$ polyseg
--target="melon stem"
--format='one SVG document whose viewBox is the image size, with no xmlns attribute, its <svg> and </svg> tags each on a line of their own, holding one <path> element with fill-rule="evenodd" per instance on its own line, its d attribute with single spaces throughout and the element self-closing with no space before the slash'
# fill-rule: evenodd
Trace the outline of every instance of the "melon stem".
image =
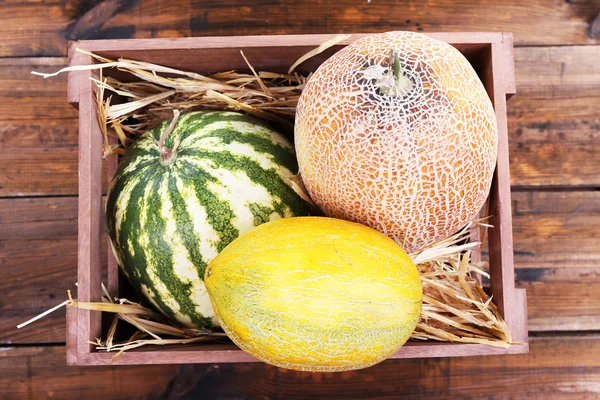
<svg viewBox="0 0 600 400">
<path fill-rule="evenodd" d="M 398 51 L 392 48 L 390 56 L 390 61 L 394 62 L 393 63 L 393 70 L 394 82 L 397 82 L 400 78 L 400 63 L 399 58 Z"/>
<path fill-rule="evenodd" d="M 176 152 L 179 142 L 174 145 L 172 149 L 166 148 L 164 144 L 166 139 L 170 133 L 174 130 L 176 123 L 180 115 L 179 110 L 173 109 L 173 117 L 165 130 L 162 134 L 158 142 L 158 150 L 160 154 L 160 163 L 164 165 L 168 165 L 174 161 L 176 157 Z"/>
<path fill-rule="evenodd" d="M 401 73 L 401 66 L 398 51 L 394 49 L 391 49 L 388 61 L 388 70 L 387 77 L 380 81 L 379 89 L 385 94 L 395 97 L 406 97 L 413 88 L 413 83 L 408 77 Z"/>
</svg>

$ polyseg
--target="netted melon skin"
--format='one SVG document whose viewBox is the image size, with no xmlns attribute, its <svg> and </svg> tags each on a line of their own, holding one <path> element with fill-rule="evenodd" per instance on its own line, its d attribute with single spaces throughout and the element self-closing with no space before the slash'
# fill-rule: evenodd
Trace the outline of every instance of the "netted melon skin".
<svg viewBox="0 0 600 400">
<path fill-rule="evenodd" d="M 322 64 L 308 81 L 298 103 L 295 126 L 295 141 L 301 176 L 313 200 L 327 216 L 363 223 L 388 235 L 411 253 L 449 236 L 474 218 L 485 202 L 490 188 L 497 156 L 497 124 L 493 107 L 484 87 L 468 60 L 451 45 L 417 33 L 405 32 L 389 32 L 360 39 L 343 49 Z M 391 96 L 380 88 L 386 78 L 392 49 L 398 50 L 401 73 L 410 79 L 410 88 L 404 96 Z"/>
</svg>

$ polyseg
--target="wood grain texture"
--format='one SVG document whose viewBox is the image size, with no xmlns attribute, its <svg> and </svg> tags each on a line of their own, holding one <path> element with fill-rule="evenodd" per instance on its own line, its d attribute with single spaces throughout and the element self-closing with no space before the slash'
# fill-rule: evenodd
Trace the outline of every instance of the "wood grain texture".
<svg viewBox="0 0 600 400">
<path fill-rule="evenodd" d="M 264 365 L 216 365 L 210 368 L 200 370 L 196 367 L 183 367 L 180 373 L 181 378 L 173 382 L 170 393 L 186 393 L 188 398 L 220 396 L 226 398 L 298 398 L 308 395 L 312 398 L 372 398 L 385 399 L 408 398 L 431 398 L 442 399 L 483 397 L 489 399 L 520 398 L 592 398 L 600 393 L 597 378 L 600 367 L 598 359 L 600 344 L 596 335 L 578 338 L 532 338 L 530 355 L 496 356 L 415 360 L 388 360 L 367 370 L 347 372 L 336 374 L 316 374 L 292 372 Z M 183 382 L 194 380 L 191 376 L 196 376 L 195 385 Z"/>
<path fill-rule="evenodd" d="M 7 294 L 0 299 L 0 343 L 46 343 L 65 342 L 64 320 L 65 316 L 64 308 L 20 330 L 15 329 L 17 325 L 64 301 L 69 288 L 76 297 L 77 267 L 77 197 L 57 197 L 55 198 L 30 198 L 0 199 L 0 267 L 4 274 L 0 284 L 0 292 Z M 102 250 L 103 259 L 106 259 L 107 248 L 105 240 Z"/>
<path fill-rule="evenodd" d="M 565 268 L 517 270 L 517 285 L 527 291 L 529 329 L 533 331 L 600 331 L 600 268 Z"/>
<path fill-rule="evenodd" d="M 596 330 L 600 328 L 600 191 L 583 191 L 579 192 L 512 192 L 514 246 L 517 286 L 527 290 L 528 306 L 528 322 L 530 331 Z"/>
<path fill-rule="evenodd" d="M 515 261 L 519 268 L 525 269 L 546 268 L 600 268 L 600 191 L 583 191 L 581 192 L 512 192 L 513 204 L 514 222 L 513 226 Z"/>
<path fill-rule="evenodd" d="M 151 397 L 158 398 L 158 394 L 164 392 L 169 382 L 177 375 L 178 366 L 164 366 L 89 368 L 73 368 L 65 365 L 65 346 L 48 347 L 0 348 L 0 385 L 3 399 L 32 399 L 49 398 L 72 399 L 128 399 L 142 397 Z"/>
<path fill-rule="evenodd" d="M 0 45 L 0 57 L 35 56 L 66 56 L 68 40 L 241 35 L 274 34 L 294 34 L 402 30 L 426 32 L 445 31 L 505 31 L 514 33 L 516 44 L 594 44 L 599 40 L 592 35 L 590 25 L 600 6 L 597 0 L 571 1 L 536 0 L 525 4 L 517 0 L 511 0 L 501 3 L 490 0 L 478 2 L 455 2 L 451 0 L 437 0 L 424 6 L 417 0 L 398 3 L 390 0 L 356 2 L 351 0 L 332 2 L 309 1 L 297 2 L 291 0 L 267 1 L 240 4 L 234 0 L 217 1 L 177 0 L 167 2 L 156 0 L 115 0 L 80 2 L 69 0 L 52 0 L 40 7 L 36 0 L 28 0 L 3 4 L 3 12 L 0 18 L 0 34 L 4 39 Z"/>
<path fill-rule="evenodd" d="M 77 118 L 77 113 L 66 101 L 66 87 L 67 75 L 63 74 L 47 79 L 30 74 L 34 71 L 45 73 L 54 72 L 67 65 L 67 59 L 63 57 L 53 58 L 47 57 L 39 58 L 20 58 L 0 59 L 0 121 L 17 120 L 58 119 Z"/>
<path fill-rule="evenodd" d="M 598 110 L 600 100 L 600 46 L 566 46 L 538 48 L 515 48 L 517 86 L 518 94 L 508 102 L 508 116 L 511 145 L 511 169 L 513 186 L 600 186 L 600 114 Z"/>
<path fill-rule="evenodd" d="M 600 283 L 598 241 L 600 192 L 531 192 L 532 187 L 556 190 L 591 189 L 600 187 L 600 115 L 598 111 L 600 91 L 599 46 L 564 46 L 576 44 L 599 44 L 600 1 L 559 0 L 458 2 L 447 0 L 429 2 L 380 0 L 328 2 L 261 1 L 253 3 L 176 0 L 170 2 L 127 0 L 82 1 L 68 0 L 2 2 L 0 57 L 39 57 L 0 59 L 0 264 L 5 275 L 0 288 L 5 295 L 0 300 L 0 343 L 64 342 L 64 311 L 17 332 L 13 326 L 62 300 L 66 288 L 71 288 L 76 280 L 76 197 L 20 199 L 1 198 L 5 196 L 75 195 L 77 191 L 77 114 L 67 105 L 64 78 L 43 79 L 29 75 L 30 69 L 51 72 L 64 65 L 68 39 L 89 38 L 163 37 L 384 31 L 394 29 L 424 31 L 513 31 L 516 45 L 558 45 L 554 47 L 516 48 L 517 95 L 507 103 L 513 194 L 513 221 L 517 286 L 528 290 L 529 324 L 532 331 L 600 330 Z M 599 398 L 600 337 L 570 333 L 570 337 L 532 338 L 531 355 L 386 362 L 372 369 L 344 374 L 298 374 L 258 364 L 171 367 L 65 368 L 65 347 L 0 348 L 0 397 L 13 398 L 233 398 L 331 398 L 336 397 L 415 398 Z"/>
<path fill-rule="evenodd" d="M 0 197 L 13 196 L 77 195 L 78 169 L 78 119 L 26 119 L 18 120 L 0 121 L 0 167 L 3 171 L 0 175 Z M 105 177 L 102 190 L 106 191 L 108 181 Z"/>
<path fill-rule="evenodd" d="M 441 399 L 474 397 L 497 398 L 593 398 L 600 394 L 597 377 L 600 373 L 600 338 L 596 334 L 577 337 L 560 337 L 532 338 L 530 355 L 519 355 L 409 360 L 389 360 L 368 369 L 341 373 L 303 373 L 280 369 L 263 364 L 221 364 L 190 366 L 99 367 L 87 368 L 65 366 L 65 350 L 64 346 L 50 347 L 7 348 L 0 350 L 0 386 L 4 388 L 4 398 L 61 398 L 114 399 L 140 397 L 153 399 L 202 398 L 251 399 L 257 398 L 278 399 L 305 398 L 370 398 L 387 399 L 428 397 Z"/>
<path fill-rule="evenodd" d="M 41 119 L 37 120 L 29 120 L 13 120 L 0 122 L 0 166 L 2 170 L 0 177 L 0 196 L 22 196 L 74 194 L 78 177 L 77 146 L 77 119 L 56 120 Z"/>
<path fill-rule="evenodd" d="M 99 302 L 102 298 L 101 288 L 103 260 L 101 250 L 104 243 L 104 214 L 102 204 L 102 186 L 103 178 L 106 174 L 102 174 L 102 153 L 103 139 L 97 120 L 96 100 L 93 91 L 94 85 L 90 79 L 98 79 L 98 71 L 82 71 L 80 74 L 79 145 L 78 216 L 78 257 L 77 262 L 78 300 L 85 302 Z M 77 354 L 84 354 L 92 351 L 92 346 L 89 342 L 94 340 L 102 335 L 101 314 L 82 309 L 77 309 L 78 317 Z M 92 64 L 91 56 L 87 56 L 86 64 Z"/>
<path fill-rule="evenodd" d="M 0 343 L 38 343 L 63 342 L 65 335 L 64 325 L 65 311 L 60 310 L 18 331 L 17 325 L 66 300 L 66 291 L 69 289 L 76 293 L 76 255 L 77 243 L 75 238 L 58 238 L 50 240 L 0 240 L 0 253 L 3 278 L 0 284 L 0 290 L 5 294 L 0 301 Z"/>
<path fill-rule="evenodd" d="M 600 330 L 600 325 L 600 191 L 580 192 L 513 192 L 513 222 L 517 287 L 527 288 L 528 318 L 530 331 L 583 330 Z M 56 343 L 65 341 L 64 311 L 57 312 L 22 330 L 16 330 L 14 326 L 65 300 L 66 289 L 73 289 L 76 280 L 77 197 L 60 197 L 58 198 L 0 199 L 0 265 L 9 278 L 0 281 L 0 292 L 11 294 L 0 300 L 0 343 Z M 102 260 L 106 259 L 106 241 L 103 241 Z"/>
<path fill-rule="evenodd" d="M 3 171 L 0 175 L 0 196 L 18 196 L 74 194 L 77 186 L 77 112 L 65 101 L 66 91 L 66 76 L 60 76 L 50 79 L 45 79 L 32 75 L 30 71 L 52 72 L 65 66 L 67 59 L 61 58 L 0 59 L 0 167 Z"/>
<path fill-rule="evenodd" d="M 572 339 L 533 339 L 530 356 L 479 357 L 435 360 L 387 361 L 368 370 L 334 374 L 305 374 L 282 370 L 262 365 L 250 368 L 242 365 L 231 368 L 225 365 L 216 366 L 197 379 L 197 383 L 188 392 L 190 397 L 216 395 L 218 390 L 221 396 L 264 396 L 268 398 L 284 398 L 297 397 L 310 393 L 320 393 L 316 397 L 326 398 L 330 396 L 349 398 L 359 396 L 378 398 L 462 398 L 483 396 L 487 398 L 536 398 L 558 396 L 565 398 L 563 392 L 565 387 L 571 388 L 570 392 L 573 397 L 593 396 L 598 390 L 594 377 L 599 363 L 586 356 L 594 356 L 598 344 L 593 342 L 595 337 L 591 337 L 576 345 Z M 223 379 L 231 379 L 233 372 L 236 377 L 231 383 L 231 389 L 218 389 Z M 192 367 L 182 370 L 181 376 L 187 377 L 196 370 Z M 550 352 L 552 348 L 565 351 L 562 355 Z M 590 352 L 586 355 L 585 344 L 592 345 Z M 179 392 L 185 392 L 185 385 L 180 385 Z M 549 368 L 546 373 L 540 372 L 543 367 Z M 572 357 L 566 361 L 561 357 Z M 178 387 L 176 380 L 172 387 Z"/>
<path fill-rule="evenodd" d="M 490 292 L 511 333 L 515 336 L 515 340 L 524 340 L 527 336 L 526 329 L 517 323 L 523 320 L 523 309 L 517 305 L 516 295 L 514 289 L 514 266 L 512 225 L 509 148 L 509 142 L 507 130 L 507 116 L 506 105 L 507 95 L 505 91 L 504 69 L 506 64 L 504 58 L 506 52 L 502 43 L 492 43 L 490 49 L 490 56 L 489 63 L 483 75 L 483 81 L 492 100 L 497 118 L 498 141 L 497 146 L 497 161 L 488 199 L 490 217 L 489 222 L 496 228 L 490 231 L 488 236 L 490 287 Z M 489 79 L 492 83 L 491 92 Z"/>
</svg>

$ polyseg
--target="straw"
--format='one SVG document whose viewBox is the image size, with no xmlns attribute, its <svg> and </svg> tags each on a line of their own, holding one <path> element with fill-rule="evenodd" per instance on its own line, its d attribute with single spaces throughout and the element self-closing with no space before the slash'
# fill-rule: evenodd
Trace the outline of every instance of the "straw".
<svg viewBox="0 0 600 400">
<path fill-rule="evenodd" d="M 90 70 L 99 70 L 100 79 L 90 78 L 96 84 L 96 99 L 98 111 L 98 119 L 104 138 L 104 156 L 124 153 L 124 149 L 138 136 L 170 117 L 174 108 L 182 111 L 231 109 L 245 112 L 265 120 L 279 122 L 289 127 L 293 126 L 296 106 L 307 78 L 291 72 L 298 65 L 310 58 L 347 39 L 350 35 L 338 35 L 298 59 L 292 66 L 287 74 L 264 71 L 256 71 L 244 53 L 239 52 L 252 74 L 239 73 L 235 71 L 217 72 L 208 76 L 145 62 L 122 58 L 112 60 L 81 49 L 75 50 L 90 56 L 100 63 L 96 64 L 66 67 L 54 73 L 46 74 L 35 72 L 31 73 L 47 78 L 66 72 Z M 112 77 L 102 78 L 102 72 L 109 69 L 122 71 L 139 78 L 138 82 L 122 81 Z M 119 145 L 109 144 L 108 136 L 113 136 L 119 138 Z M 114 96 L 106 97 L 106 92 L 111 92 Z"/>
</svg>

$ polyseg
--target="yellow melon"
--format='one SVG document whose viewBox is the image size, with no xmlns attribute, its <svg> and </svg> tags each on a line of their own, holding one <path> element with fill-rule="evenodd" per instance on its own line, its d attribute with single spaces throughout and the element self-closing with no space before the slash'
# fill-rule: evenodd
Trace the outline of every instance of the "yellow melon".
<svg viewBox="0 0 600 400">
<path fill-rule="evenodd" d="M 229 244 L 207 267 L 205 282 L 216 316 L 227 335 L 241 348 L 262 361 L 276 366 L 305 371 L 339 371 L 363 368 L 384 360 L 400 348 L 412 334 L 420 315 L 422 298 L 422 286 L 417 269 L 406 253 L 390 238 L 366 226 L 346 221 L 322 217 L 298 217 L 283 219 L 267 223 L 255 228 Z"/>
<path fill-rule="evenodd" d="M 327 216 L 360 222 L 387 234 L 411 253 L 450 235 L 474 218 L 484 203 L 490 188 L 497 155 L 497 130 L 495 113 L 485 89 L 471 65 L 460 52 L 450 45 L 421 34 L 406 32 L 389 32 L 359 39 L 337 53 L 321 65 L 307 83 L 298 103 L 295 127 L 296 150 L 302 179 L 313 200 Z"/>
</svg>

